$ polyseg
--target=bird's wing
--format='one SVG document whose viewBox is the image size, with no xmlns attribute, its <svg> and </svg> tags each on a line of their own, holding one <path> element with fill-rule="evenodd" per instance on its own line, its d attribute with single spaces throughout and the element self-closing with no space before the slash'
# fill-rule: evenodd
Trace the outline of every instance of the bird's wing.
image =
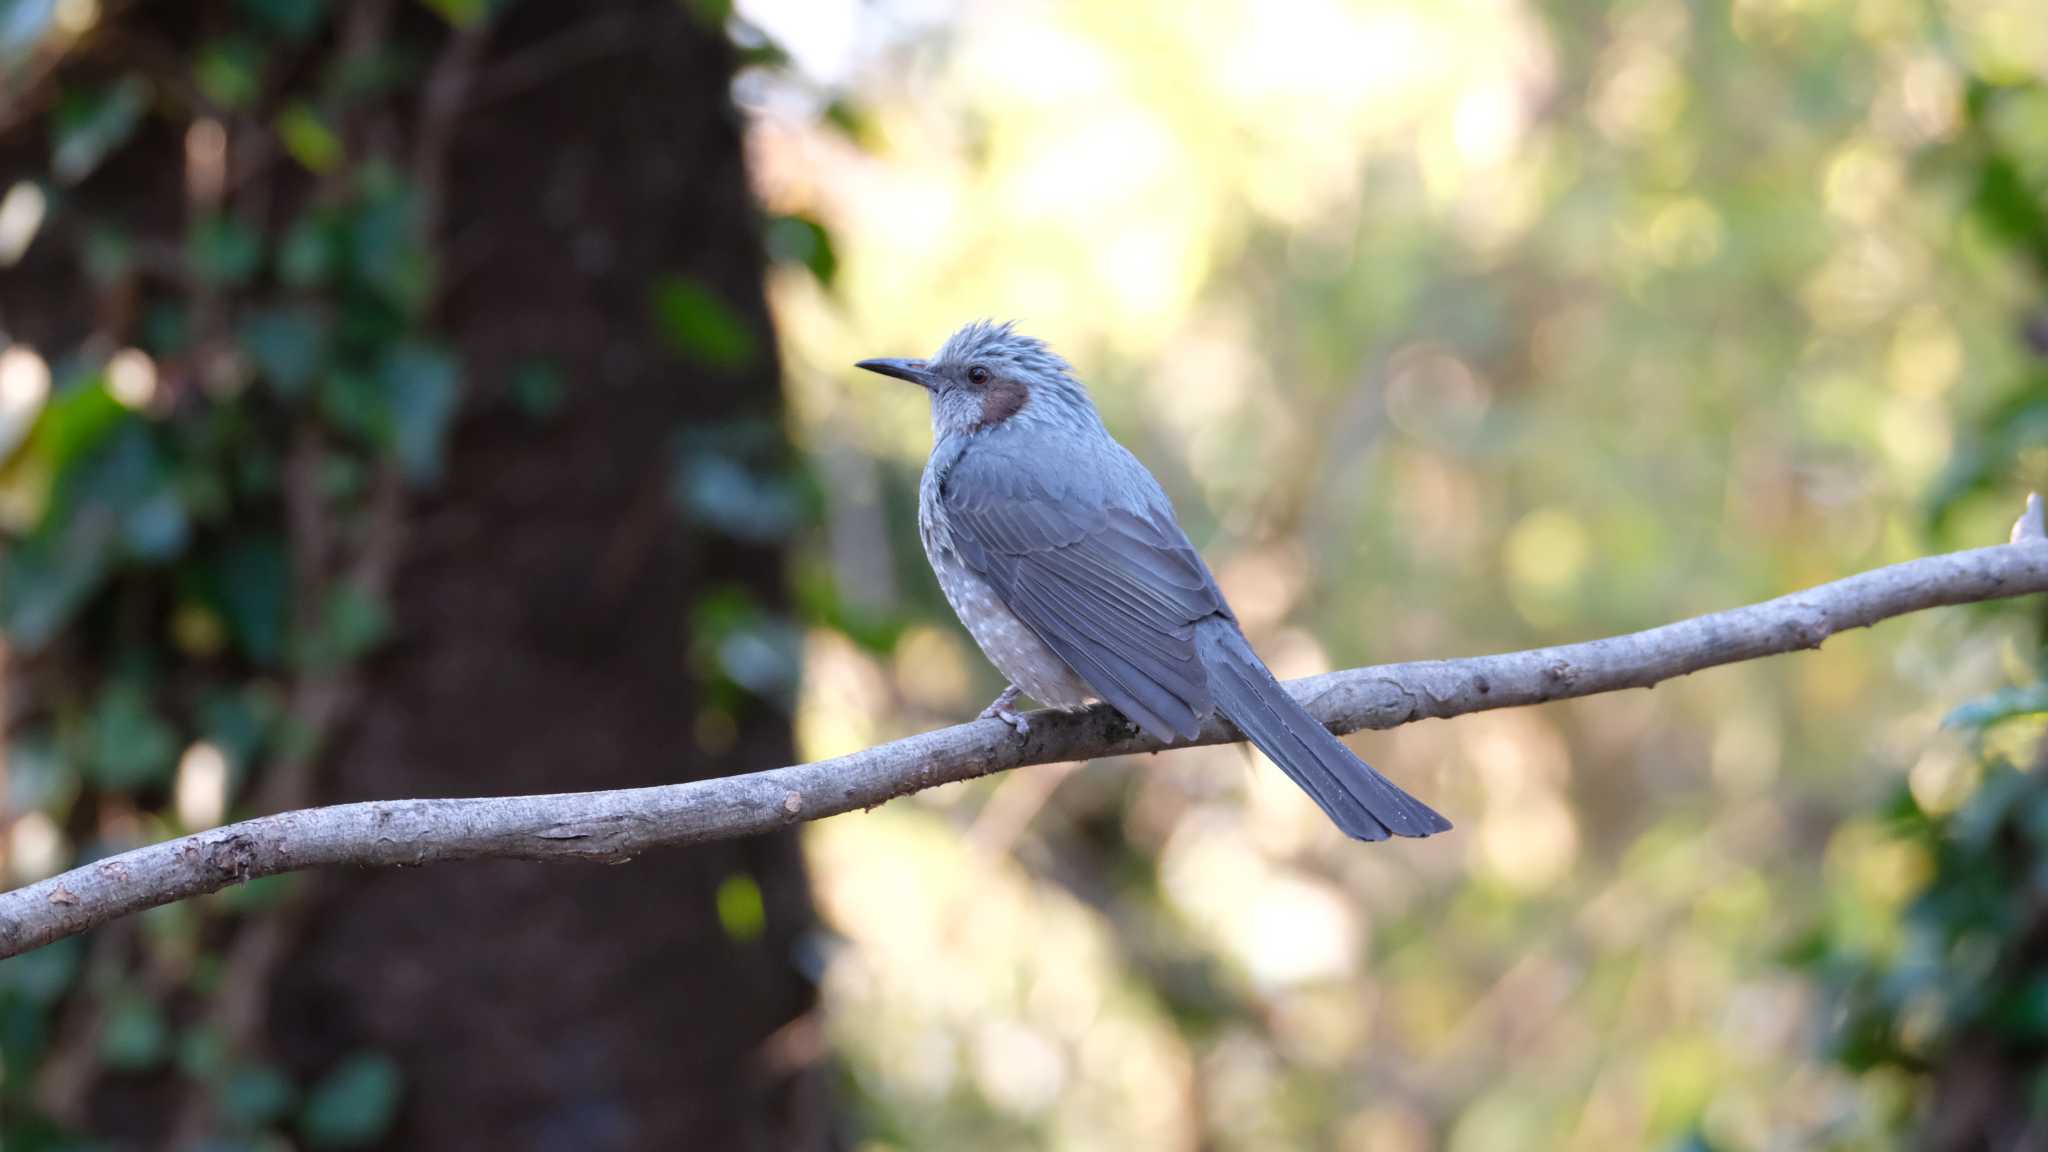
<svg viewBox="0 0 2048 1152">
<path fill-rule="evenodd" d="M 941 489 L 952 544 L 959 557 L 994 588 L 1006 606 L 1103 699 L 1156 738 L 1194 737 L 1213 705 L 1207 676 L 1195 649 L 1195 622 L 1227 610 L 1207 570 L 1148 475 L 1138 494 L 1116 501 L 1047 473 L 1045 460 L 1029 462 L 998 452 L 968 452 L 959 460 Z"/>
</svg>

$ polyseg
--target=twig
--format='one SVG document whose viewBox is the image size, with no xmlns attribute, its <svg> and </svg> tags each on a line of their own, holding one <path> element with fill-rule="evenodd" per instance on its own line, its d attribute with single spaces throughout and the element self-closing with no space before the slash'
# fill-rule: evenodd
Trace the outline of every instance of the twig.
<svg viewBox="0 0 2048 1152">
<path fill-rule="evenodd" d="M 0 957 L 17 954 L 135 912 L 271 874 L 333 865 L 394 866 L 480 858 L 623 860 L 653 848 L 737 837 L 876 805 L 918 790 L 1026 765 L 1158 751 L 1165 745 L 1143 736 L 1110 709 L 1100 706 L 1071 713 L 1038 712 L 1026 737 L 993 718 L 927 733 L 830 760 L 696 782 L 627 790 L 512 797 L 375 801 L 279 813 L 133 850 L 0 895 Z M 1288 686 L 1312 713 L 1338 733 L 1642 687 L 1701 669 L 1819 646 L 1837 632 L 1925 609 L 2048 592 L 2048 542 L 2031 540 L 1899 563 L 1772 600 L 1609 639 L 1493 656 L 1368 667 L 1307 678 Z M 1235 743 L 1241 736 L 1225 722 L 1213 718 L 1191 744 Z"/>
</svg>

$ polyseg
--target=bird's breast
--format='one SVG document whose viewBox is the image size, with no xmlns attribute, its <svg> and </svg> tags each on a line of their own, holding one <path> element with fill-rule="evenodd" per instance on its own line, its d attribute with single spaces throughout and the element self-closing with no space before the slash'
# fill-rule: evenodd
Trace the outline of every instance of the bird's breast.
<svg viewBox="0 0 2048 1152">
<path fill-rule="evenodd" d="M 1076 707 L 1096 699 L 1096 694 L 1004 604 L 998 592 L 946 547 L 934 548 L 927 536 L 927 555 L 949 604 L 991 663 L 1010 681 L 1034 699 L 1055 707 Z"/>
</svg>

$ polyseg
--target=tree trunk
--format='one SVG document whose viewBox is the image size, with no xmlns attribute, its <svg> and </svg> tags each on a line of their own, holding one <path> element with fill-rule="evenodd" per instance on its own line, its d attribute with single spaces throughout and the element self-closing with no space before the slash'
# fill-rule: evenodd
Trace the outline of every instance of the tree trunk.
<svg viewBox="0 0 2048 1152">
<path fill-rule="evenodd" d="M 791 761 L 787 717 L 763 705 L 739 707 L 732 730 L 704 735 L 705 692 L 692 662 L 693 606 L 711 590 L 739 585 L 769 607 L 781 601 L 781 554 L 684 523 L 668 493 L 679 429 L 778 416 L 778 382 L 762 295 L 759 238 L 727 91 L 733 64 L 724 40 L 671 3 L 641 6 L 622 35 L 575 39 L 607 16 L 572 5 L 516 5 L 482 69 L 584 43 L 543 82 L 487 100 L 459 124 L 448 171 L 443 242 L 451 282 L 443 317 L 472 385 L 440 485 L 412 512 L 394 596 L 395 644 L 369 667 L 356 725 L 325 768 L 321 801 L 641 787 Z M 601 867 L 483 863 L 325 880 L 270 1001 L 275 1055 L 310 1075 L 354 1048 L 382 1049 L 402 1068 L 406 1101 L 388 1146 L 445 1149 L 813 1148 L 829 1143 L 820 1076 L 784 1060 L 777 1030 L 804 1028 L 814 991 L 798 962 L 811 914 L 795 836 L 781 834 Z M 735 371 L 698 368 L 662 347 L 649 304 L 655 283 L 677 273 L 711 289 L 744 318 L 757 354 Z M 512 402 L 507 383 L 532 362 L 557 365 L 566 389 L 559 410 L 537 419 Z M 718 892 L 758 884 L 767 917 L 760 932 L 721 924 Z"/>
<path fill-rule="evenodd" d="M 358 668 L 320 748 L 309 802 L 624 788 L 787 764 L 793 757 L 787 714 L 715 677 L 700 628 L 707 596 L 732 604 L 735 588 L 767 620 L 784 606 L 781 541 L 685 518 L 671 493 L 679 436 L 739 424 L 781 450 L 778 374 L 762 290 L 762 252 L 728 91 L 735 61 L 721 30 L 674 1 L 489 4 L 457 113 L 434 128 L 452 29 L 425 4 L 337 3 L 300 58 L 342 51 L 364 13 L 396 50 L 381 59 L 424 64 L 420 83 L 377 95 L 394 114 L 370 147 L 414 167 L 443 132 L 430 213 L 441 281 L 431 326 L 459 352 L 467 389 L 435 483 L 406 496 L 386 646 Z M 812 913 L 795 835 L 780 834 L 647 857 L 619 867 L 491 863 L 310 878 L 283 914 L 251 913 L 233 932 L 205 929 L 221 973 L 150 959 L 133 923 L 95 934 L 88 964 L 111 980 L 78 980 L 50 1011 L 47 1059 L 10 1068 L 9 1100 L 29 1098 L 55 1128 L 129 1147 L 187 1147 L 234 1132 L 206 1075 L 176 1064 L 166 1042 L 142 1064 L 112 1069 L 103 1058 L 111 989 L 141 989 L 170 1036 L 210 1029 L 226 1037 L 230 1062 L 280 1065 L 303 1091 L 357 1053 L 381 1053 L 399 1071 L 400 1110 L 381 1147 L 446 1149 L 828 1148 L 838 1140 L 816 1055 L 815 990 L 804 964 Z M 106 219 L 175 258 L 185 250 L 191 139 L 177 114 L 150 114 L 89 181 L 60 191 L 71 220 Z M 58 230 L 0 282 L 5 335 L 61 354 L 95 332 L 136 340 L 133 296 L 86 280 L 83 236 Z M 154 67 L 179 113 L 200 47 L 248 34 L 258 5 L 220 4 L 113 9 L 60 76 L 99 82 Z M 89 631 L 6 669 L 8 726 L 62 701 L 100 633 Z M 304 169 L 278 157 L 231 196 L 271 229 L 319 190 Z M 710 301 L 723 343 L 707 351 L 664 339 L 655 293 L 671 277 Z M 46 107 L 0 134 L 0 188 L 49 168 L 54 116 Z M 82 800 L 69 819 L 75 840 L 91 836 L 94 808 Z M 539 365 L 559 383 L 559 401 L 533 394 Z M 165 805 L 165 788 L 137 788 L 139 803 Z M 320 91 L 316 65 L 288 79 Z"/>
</svg>

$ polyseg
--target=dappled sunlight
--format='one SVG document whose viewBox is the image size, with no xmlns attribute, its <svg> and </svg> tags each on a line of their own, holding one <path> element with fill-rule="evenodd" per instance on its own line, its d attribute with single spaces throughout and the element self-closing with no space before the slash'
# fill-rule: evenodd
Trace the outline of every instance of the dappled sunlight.
<svg viewBox="0 0 2048 1152">
<path fill-rule="evenodd" d="M 892 703 L 885 669 L 841 634 L 816 628 L 805 637 L 804 676 L 797 709 L 796 742 L 799 754 L 806 759 L 825 759 L 854 752 L 876 743 Z"/>
<path fill-rule="evenodd" d="M 1368 924 L 1332 885 L 1268 859 L 1254 847 L 1248 827 L 1225 808 L 1211 807 L 1190 814 L 1180 822 L 1160 858 L 1160 878 L 1171 905 L 1197 925 L 1242 969 L 1254 987 L 1266 991 L 1314 980 L 1331 980 L 1355 975 Z"/>
<path fill-rule="evenodd" d="M 136 348 L 123 348 L 109 358 L 105 371 L 107 392 L 124 407 L 138 410 L 148 408 L 157 393 L 158 377 L 155 361 L 146 353 Z"/>
<path fill-rule="evenodd" d="M 1130 1147 L 1182 1147 L 1182 1094 L 1188 1054 L 1154 1004 L 1130 994 L 1119 971 L 1116 928 L 1007 860 L 979 856 L 930 814 L 913 808 L 889 808 L 862 819 L 823 824 L 808 840 L 820 906 L 849 938 L 828 972 L 827 992 L 839 1041 L 875 1053 L 878 1077 L 862 1085 L 880 1098 L 918 1107 L 925 1117 L 912 1123 L 929 1135 L 944 1131 L 948 1109 L 968 1106 L 960 1091 L 970 1079 L 989 1103 L 1014 1118 L 1071 1130 L 1077 1138 Z"/>
<path fill-rule="evenodd" d="M 69 840 L 47 813 L 40 811 L 30 811 L 16 818 L 7 830 L 6 881 L 11 885 L 29 882 L 51 875 L 63 869 L 70 860 Z"/>
<path fill-rule="evenodd" d="M 173 781 L 174 808 L 180 825 L 188 831 L 200 831 L 222 824 L 227 810 L 231 780 L 230 765 L 221 747 L 207 741 L 198 741 L 189 746 L 180 758 Z"/>
<path fill-rule="evenodd" d="M 28 434 L 49 393 L 52 376 L 46 363 L 34 349 L 18 344 L 0 349 L 0 458 L 6 457 Z"/>
<path fill-rule="evenodd" d="M 29 181 L 18 181 L 9 186 L 4 196 L 0 196 L 0 267 L 17 264 L 34 240 L 44 220 L 47 208 L 47 196 L 39 186 Z"/>
<path fill-rule="evenodd" d="M 966 693 L 970 682 L 970 662 L 980 657 L 955 633 L 928 626 L 917 626 L 908 631 L 900 640 L 891 662 L 897 688 L 909 704 L 937 713 L 965 711 L 972 698 Z"/>
<path fill-rule="evenodd" d="M 930 438 L 923 395 L 845 369 L 863 356 L 925 354 L 967 318 L 1013 318 L 1075 362 L 1114 433 L 1158 474 L 1253 640 L 1280 675 L 1582 640 L 1754 601 L 1919 553 L 2004 539 L 2010 492 L 1961 491 L 1931 534 L 1922 504 L 1974 453 L 1973 416 L 2027 366 L 2012 336 L 2037 288 L 1986 251 L 1950 147 L 1967 124 L 1966 77 L 2041 75 L 2048 17 L 2010 0 L 1852 4 L 1845 0 L 1658 0 L 1562 15 L 1514 0 L 1045 4 L 877 5 L 874 26 L 795 51 L 858 110 L 848 130 L 794 97 L 761 99 L 749 127 L 755 180 L 772 211 L 812 213 L 832 230 L 839 275 L 772 280 L 798 440 L 873 460 L 905 626 L 886 653 L 818 632 L 795 721 L 808 756 L 968 717 L 1002 685 L 939 601 L 916 545 L 909 504 Z M 862 1098 L 888 1118 L 886 1147 L 954 1146 L 989 1133 L 958 1109 L 984 1108 L 1020 1146 L 1413 1149 L 1803 1145 L 1873 1137 L 1899 1089 L 1840 1069 L 1817 1049 L 1818 994 L 1783 959 L 1814 924 L 1880 947 L 1927 865 L 1857 816 L 1898 788 L 1931 813 L 1963 806 L 1980 786 L 1980 752 L 1939 727 L 1955 703 L 2028 672 L 2018 622 L 1927 616 L 1832 638 L 1822 652 L 1710 672 L 1642 692 L 1356 735 L 1355 748 L 1458 825 L 1428 842 L 1349 844 L 1263 755 L 1219 747 L 956 787 L 807 833 L 830 923 L 853 940 L 827 983 L 837 1036 Z M 2036 120 L 2003 105 L 1986 130 L 2043 168 Z M 1058 970 L 1066 1008 L 1042 1012 L 1028 992 Z M 1985 747 L 2022 753 L 2036 729 L 1994 729 Z"/>
</svg>

